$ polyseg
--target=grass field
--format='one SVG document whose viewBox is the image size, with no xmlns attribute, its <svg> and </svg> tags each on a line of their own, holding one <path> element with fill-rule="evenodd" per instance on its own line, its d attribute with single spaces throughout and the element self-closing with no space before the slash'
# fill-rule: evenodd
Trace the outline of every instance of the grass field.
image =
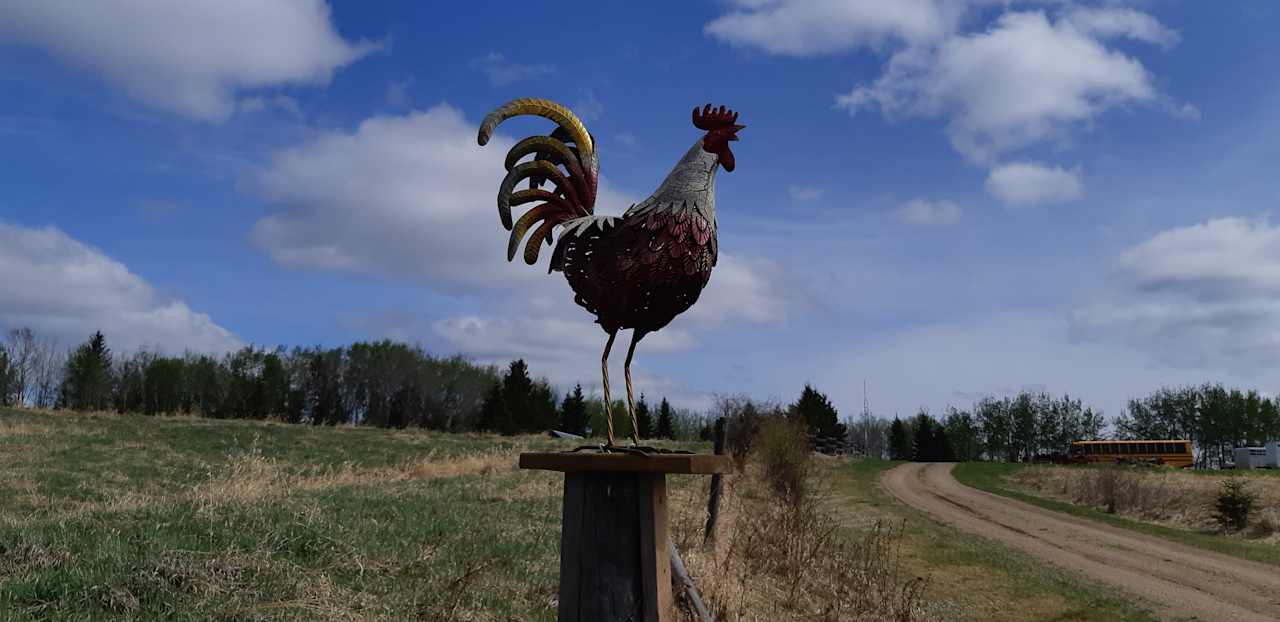
<svg viewBox="0 0 1280 622">
<path fill-rule="evenodd" d="M 953 473 L 957 480 L 972 487 L 1023 501 L 1049 509 L 1104 522 L 1116 526 L 1255 561 L 1280 565 L 1280 546 L 1275 545 L 1274 538 L 1260 541 L 1247 539 L 1237 535 L 1223 535 L 1204 528 L 1187 528 L 1172 521 L 1143 520 L 1134 516 L 1124 516 L 1106 512 L 1099 508 L 1041 494 L 1015 481 L 1027 469 L 1046 469 L 1067 474 L 1088 474 L 1091 470 L 1110 467 L 1078 466 L 1042 466 L 999 463 L 972 462 L 958 464 Z M 1187 471 L 1168 473 L 1156 472 L 1151 475 L 1195 479 L 1214 477 L 1243 476 L 1259 484 L 1271 484 L 1276 481 L 1274 472 L 1257 470 L 1240 473 L 1217 471 Z M 1165 506 L 1190 502 L 1185 499 L 1164 502 Z M 1205 504 L 1205 499 L 1194 503 Z"/>
<path fill-rule="evenodd" d="M 265 423 L 193 419 L 4 412 L 0 417 L 0 570 L 0 608 L 5 619 L 99 619 L 103 617 L 178 620 L 326 619 L 465 619 L 467 612 L 486 611 L 491 619 L 553 620 L 557 566 L 559 481 L 551 474 L 513 470 L 515 452 L 547 441 L 346 428 L 313 428 Z"/>
<path fill-rule="evenodd" d="M 0 412 L 0 620 L 553 620 L 556 614 L 560 485 L 558 474 L 515 470 L 515 455 L 522 450 L 565 447 L 549 439 L 286 425 L 268 422 L 6 411 Z M 919 610 L 925 620 L 1148 620 L 1149 616 L 1114 593 L 1043 566 L 1005 548 L 945 528 L 887 498 L 874 483 L 889 462 L 821 460 L 841 541 L 857 544 L 881 528 L 896 533 L 883 553 L 901 561 L 886 582 L 925 577 Z M 691 567 L 711 593 L 721 586 L 712 560 L 687 543 L 698 540 L 706 478 L 672 478 L 673 529 Z M 759 605 L 740 606 L 719 619 L 800 619 L 775 597 L 783 589 L 777 576 L 747 574 L 737 580 L 742 602 L 771 602 L 768 613 Z M 756 512 L 749 492 L 736 512 L 743 516 Z"/>
</svg>

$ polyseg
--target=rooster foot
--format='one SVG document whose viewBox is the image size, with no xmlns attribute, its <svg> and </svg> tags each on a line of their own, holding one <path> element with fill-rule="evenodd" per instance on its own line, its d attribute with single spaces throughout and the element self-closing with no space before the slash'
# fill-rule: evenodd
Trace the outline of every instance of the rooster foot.
<svg viewBox="0 0 1280 622">
<path fill-rule="evenodd" d="M 605 443 L 598 445 L 587 445 L 581 446 L 569 451 L 569 453 L 575 453 L 585 451 L 592 451 L 607 454 L 623 454 L 630 455 L 649 456 L 657 454 L 691 454 L 694 452 L 683 450 L 676 450 L 638 445 L 626 446 Z"/>
</svg>

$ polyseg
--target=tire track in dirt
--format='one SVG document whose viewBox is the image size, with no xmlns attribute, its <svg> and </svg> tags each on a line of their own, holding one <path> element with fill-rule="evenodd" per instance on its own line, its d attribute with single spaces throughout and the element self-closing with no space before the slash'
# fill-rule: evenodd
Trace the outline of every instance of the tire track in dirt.
<svg viewBox="0 0 1280 622">
<path fill-rule="evenodd" d="M 881 484 L 892 496 L 946 524 L 1017 548 L 1039 559 L 1113 585 L 1149 601 L 1162 618 L 1225 621 L 1280 620 L 1280 567 L 1236 558 L 1053 511 L 964 486 L 951 476 L 951 463 L 911 464 L 898 466 L 882 475 Z"/>
</svg>

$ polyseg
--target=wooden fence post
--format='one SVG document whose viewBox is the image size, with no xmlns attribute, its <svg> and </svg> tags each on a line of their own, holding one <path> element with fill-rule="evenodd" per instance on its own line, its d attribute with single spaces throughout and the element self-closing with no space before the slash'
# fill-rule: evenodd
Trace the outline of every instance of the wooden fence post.
<svg viewBox="0 0 1280 622">
<path fill-rule="evenodd" d="M 559 616 L 560 622 L 605 622 L 620 621 L 667 622 L 675 621 L 668 542 L 667 473 L 710 474 L 726 471 L 732 462 L 725 456 L 682 454 L 521 453 L 519 467 L 565 472 L 562 523 Z"/>
<path fill-rule="evenodd" d="M 718 520 L 720 501 L 723 483 L 721 473 L 712 474 L 709 491 L 708 508 L 708 515 L 704 529 L 704 546 L 714 541 L 716 524 Z M 725 417 L 718 417 L 715 423 L 714 432 L 714 454 L 723 456 L 725 452 L 726 428 L 727 424 Z"/>
</svg>

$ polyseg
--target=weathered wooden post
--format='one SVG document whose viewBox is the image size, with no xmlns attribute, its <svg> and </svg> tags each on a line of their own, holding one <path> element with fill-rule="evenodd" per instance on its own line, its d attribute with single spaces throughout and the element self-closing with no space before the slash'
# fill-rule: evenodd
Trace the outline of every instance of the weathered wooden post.
<svg viewBox="0 0 1280 622">
<path fill-rule="evenodd" d="M 559 622 L 670 622 L 675 620 L 668 541 L 667 474 L 712 474 L 725 472 L 732 466 L 728 456 L 659 453 L 643 455 L 619 453 L 523 453 L 518 460 L 521 468 L 565 472 L 562 520 L 559 609 Z"/>
</svg>

